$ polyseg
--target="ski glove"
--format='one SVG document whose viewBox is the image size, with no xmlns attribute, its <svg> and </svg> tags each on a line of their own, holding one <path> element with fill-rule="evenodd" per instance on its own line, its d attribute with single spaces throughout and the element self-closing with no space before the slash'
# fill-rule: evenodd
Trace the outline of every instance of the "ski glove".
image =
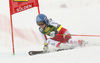
<svg viewBox="0 0 100 63">
<path fill-rule="evenodd" d="M 43 52 L 48 52 L 48 45 L 45 41 L 43 49 L 45 51 Z"/>
<path fill-rule="evenodd" d="M 52 38 L 55 37 L 55 31 L 51 31 L 53 32 L 50 32 L 50 35 Z"/>
</svg>

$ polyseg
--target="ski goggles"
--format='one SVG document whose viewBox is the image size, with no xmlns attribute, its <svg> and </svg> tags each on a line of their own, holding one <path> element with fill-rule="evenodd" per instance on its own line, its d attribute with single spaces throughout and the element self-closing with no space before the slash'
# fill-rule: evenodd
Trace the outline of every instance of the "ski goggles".
<svg viewBox="0 0 100 63">
<path fill-rule="evenodd" d="M 46 23 L 42 22 L 37 22 L 38 27 L 39 26 L 42 26 Z"/>
</svg>

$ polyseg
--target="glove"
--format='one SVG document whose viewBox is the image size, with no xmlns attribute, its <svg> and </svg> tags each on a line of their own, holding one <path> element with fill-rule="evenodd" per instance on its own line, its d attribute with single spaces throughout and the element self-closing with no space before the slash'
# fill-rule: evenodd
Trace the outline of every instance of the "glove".
<svg viewBox="0 0 100 63">
<path fill-rule="evenodd" d="M 53 32 L 50 32 L 50 35 L 52 38 L 55 37 L 55 31 L 51 31 Z"/>
<path fill-rule="evenodd" d="M 48 52 L 48 45 L 45 41 L 43 49 L 45 51 L 43 52 Z"/>
</svg>

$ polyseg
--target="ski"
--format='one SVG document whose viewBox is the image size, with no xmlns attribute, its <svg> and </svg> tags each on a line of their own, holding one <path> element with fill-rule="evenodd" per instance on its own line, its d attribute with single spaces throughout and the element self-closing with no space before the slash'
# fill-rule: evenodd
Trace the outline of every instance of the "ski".
<svg viewBox="0 0 100 63">
<path fill-rule="evenodd" d="M 52 53 L 49 51 L 50 52 L 39 51 L 30 51 L 27 53 L 31 56 L 39 54 L 41 54 Z M 67 49 L 59 49 L 51 52 L 57 52 L 65 50 L 69 50 Z"/>
<path fill-rule="evenodd" d="M 38 54 L 43 54 L 45 52 L 43 51 L 29 51 L 28 53 L 30 56 Z"/>
<path fill-rule="evenodd" d="M 67 47 L 62 49 L 53 49 L 55 50 L 52 49 L 46 52 L 44 51 L 30 51 L 27 53 L 31 56 L 39 54 L 43 54 L 48 53 L 61 51 L 65 50 L 74 49 L 74 46 L 70 44 L 67 44 Z"/>
</svg>

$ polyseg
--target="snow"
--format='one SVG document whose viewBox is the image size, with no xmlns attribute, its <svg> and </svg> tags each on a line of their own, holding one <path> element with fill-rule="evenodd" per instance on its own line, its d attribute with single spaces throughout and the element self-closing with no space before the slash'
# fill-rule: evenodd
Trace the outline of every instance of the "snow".
<svg viewBox="0 0 100 63">
<path fill-rule="evenodd" d="M 100 61 L 99 62 L 100 54 L 100 49 L 99 51 L 100 46 L 91 46 L 93 47 L 81 48 L 70 50 L 64 51 L 51 53 L 38 55 L 32 56 L 28 56 L 28 55 L 24 53 L 25 54 L 20 53 L 14 56 L 10 55 L 5 55 L 1 57 L 3 58 L 0 58 L 0 61 L 2 61 L 2 63 L 8 63 L 6 62 L 15 63 L 21 62 L 24 63 L 29 63 L 27 62 L 34 63 L 32 62 L 42 63 L 46 62 L 51 63 L 55 62 L 58 63 L 63 63 L 61 62 L 66 63 L 66 62 L 71 63 L 76 63 L 74 62 L 79 63 L 99 63 Z"/>
<path fill-rule="evenodd" d="M 8 0 L 0 0 L 0 8 L 3 8 L 1 9 L 0 10 L 0 63 L 35 63 L 33 62 L 40 63 L 46 63 L 44 62 L 53 63 L 99 63 L 100 53 L 100 37 L 72 37 L 75 39 L 83 39 L 87 41 L 92 44 L 92 46 L 86 47 L 80 47 L 70 50 L 63 51 L 51 53 L 38 55 L 33 56 L 29 56 L 28 53 L 28 51 L 33 50 L 42 50 L 43 44 L 43 42 L 40 36 L 39 37 L 38 27 L 36 24 L 35 20 L 37 13 L 38 15 L 37 8 L 33 8 L 13 15 L 14 36 L 15 42 L 15 55 L 12 55 L 12 47 L 10 29 L 10 22 L 9 17 L 10 19 L 9 12 L 9 5 Z M 63 25 L 63 27 L 67 28 L 68 29 L 70 33 L 75 34 L 100 35 L 100 21 L 100 0 L 49 0 L 51 1 L 43 0 L 39 0 L 40 6 L 40 11 L 48 16 L 48 18 L 51 18 L 57 22 Z"/>
</svg>

